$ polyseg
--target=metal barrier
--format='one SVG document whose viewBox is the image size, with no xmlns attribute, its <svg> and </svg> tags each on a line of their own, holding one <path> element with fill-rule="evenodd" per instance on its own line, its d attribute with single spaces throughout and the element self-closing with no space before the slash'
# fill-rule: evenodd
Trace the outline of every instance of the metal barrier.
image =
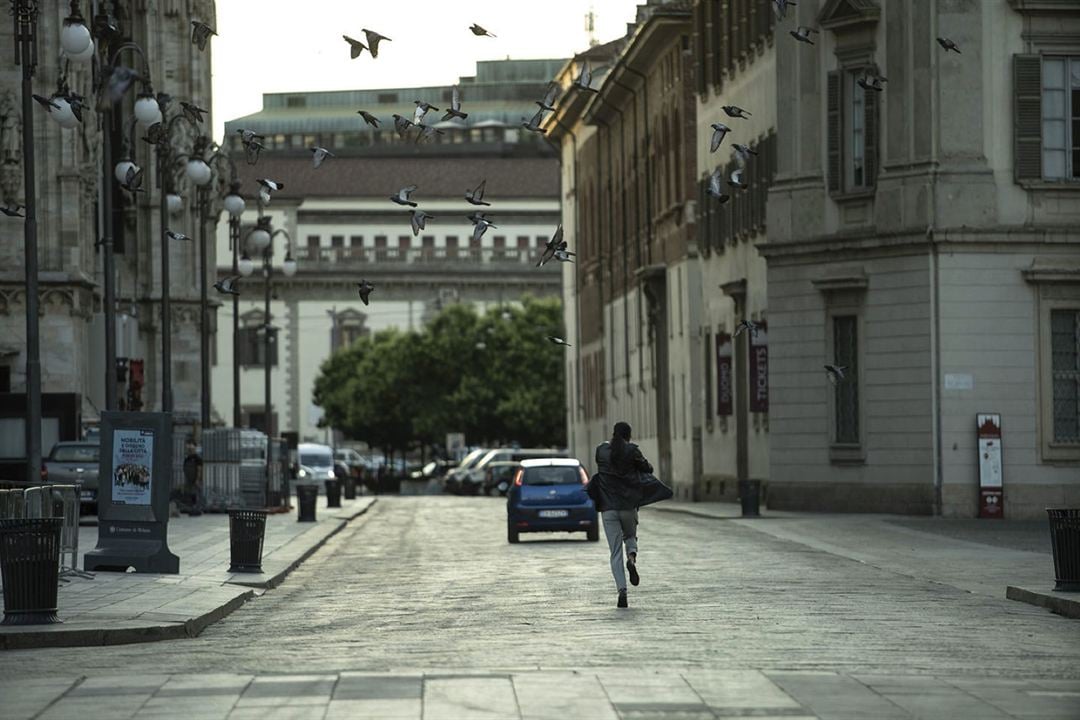
<svg viewBox="0 0 1080 720">
<path fill-rule="evenodd" d="M 0 490 L 0 519 L 37 519 L 58 518 L 62 520 L 60 546 L 60 578 L 66 580 L 70 575 L 88 579 L 95 576 L 78 569 L 78 543 L 81 502 L 81 485 L 46 485 L 17 490 Z"/>
<path fill-rule="evenodd" d="M 23 490 L 10 489 L 12 490 L 0 490 L 0 519 L 22 519 L 25 514 L 24 508 L 25 504 Z"/>
</svg>

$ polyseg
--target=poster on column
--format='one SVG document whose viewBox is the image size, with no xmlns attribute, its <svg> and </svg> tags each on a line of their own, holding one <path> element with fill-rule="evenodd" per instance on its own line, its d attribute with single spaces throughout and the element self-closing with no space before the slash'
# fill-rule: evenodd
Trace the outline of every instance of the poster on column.
<svg viewBox="0 0 1080 720">
<path fill-rule="evenodd" d="M 768 413 L 768 358 L 767 325 L 763 319 L 757 323 L 757 331 L 750 333 L 749 354 L 749 412 Z"/>
<path fill-rule="evenodd" d="M 731 416 L 733 411 L 733 396 L 732 391 L 733 383 L 732 344 L 731 334 L 723 332 L 717 332 L 716 337 L 717 369 L 717 416 Z"/>
<path fill-rule="evenodd" d="M 154 434 L 153 430 L 137 429 L 115 429 L 113 437 L 112 490 L 112 503 L 119 505 L 151 505 L 151 500 Z"/>
</svg>

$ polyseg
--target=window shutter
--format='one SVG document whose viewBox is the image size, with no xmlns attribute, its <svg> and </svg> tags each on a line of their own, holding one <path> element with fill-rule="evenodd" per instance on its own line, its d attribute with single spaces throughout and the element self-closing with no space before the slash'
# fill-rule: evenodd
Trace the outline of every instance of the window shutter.
<svg viewBox="0 0 1080 720">
<path fill-rule="evenodd" d="M 865 187 L 870 188 L 875 187 L 878 159 L 878 122 L 879 92 L 869 91 L 864 94 L 865 98 L 864 105 L 865 161 Z"/>
<path fill-rule="evenodd" d="M 834 194 L 841 192 L 843 185 L 841 151 L 842 118 L 841 113 L 841 75 L 838 71 L 828 72 L 827 82 L 827 181 L 829 192 Z"/>
<path fill-rule="evenodd" d="M 711 15 L 709 11 L 710 3 L 700 2 L 694 7 L 694 36 L 697 64 L 695 71 L 697 92 L 702 95 L 706 94 L 707 84 L 707 75 L 710 67 L 709 58 L 712 49 L 710 41 L 711 25 Z"/>
<path fill-rule="evenodd" d="M 1014 74 L 1014 174 L 1016 180 L 1040 180 L 1042 176 L 1042 153 L 1041 130 L 1042 111 L 1041 104 L 1041 57 L 1037 55 L 1024 55 L 1016 54 L 1014 58 L 1013 66 Z"/>
</svg>

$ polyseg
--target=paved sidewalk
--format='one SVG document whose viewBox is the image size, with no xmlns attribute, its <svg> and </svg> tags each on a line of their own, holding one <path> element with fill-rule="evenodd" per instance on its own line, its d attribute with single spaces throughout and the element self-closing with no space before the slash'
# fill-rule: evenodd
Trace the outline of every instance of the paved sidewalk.
<svg viewBox="0 0 1080 720">
<path fill-rule="evenodd" d="M 230 573 L 229 519 L 227 514 L 205 514 L 201 516 L 172 518 L 169 524 L 169 548 L 181 558 L 179 575 L 96 572 L 91 579 L 74 578 L 60 585 L 58 605 L 62 624 L 41 626 L 0 626 L 0 650 L 27 648 L 105 645 L 144 642 L 196 636 L 207 626 L 222 619 L 260 592 L 275 586 L 350 521 L 367 511 L 376 498 L 368 497 L 342 501 L 342 508 L 327 509 L 325 496 L 320 496 L 316 523 L 297 523 L 295 512 L 268 515 L 263 554 L 263 573 Z M 81 566 L 84 553 L 96 547 L 98 527 L 81 526 L 79 545 Z"/>
<path fill-rule="evenodd" d="M 688 503 L 668 502 L 650 506 L 656 510 L 723 520 L 878 568 L 997 598 L 1006 597 L 1050 609 L 1068 617 L 1080 617 L 1080 597 L 1075 593 L 1055 593 L 1053 563 L 1047 521 L 1004 521 L 877 514 L 828 514 L 763 510 L 760 518 L 742 518 L 739 505 L 731 503 Z"/>
<path fill-rule="evenodd" d="M 954 676 L 845 675 L 832 672 L 714 668 L 671 670 L 620 667 L 553 671 L 507 669 L 494 672 L 431 671 L 264 675 L 227 674 L 161 675 L 130 673 L 124 676 L 39 678 L 0 682 L 0 720 L 83 720 L 87 717 L 228 720 L 351 720 L 358 717 L 385 720 L 569 720 L 770 718 L 792 720 L 1003 720 L 1013 718 L 1074 720 L 1080 701 L 1080 682 L 1073 680 L 1008 680 Z"/>
</svg>

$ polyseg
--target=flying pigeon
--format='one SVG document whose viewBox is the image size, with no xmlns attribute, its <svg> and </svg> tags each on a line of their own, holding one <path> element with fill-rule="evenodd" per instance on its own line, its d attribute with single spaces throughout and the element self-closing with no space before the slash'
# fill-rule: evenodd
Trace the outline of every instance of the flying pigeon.
<svg viewBox="0 0 1080 720">
<path fill-rule="evenodd" d="M 592 72 L 587 62 L 583 62 L 581 69 L 578 76 L 573 84 L 582 90 L 594 92 L 599 92 L 591 87 L 592 76 Z"/>
<path fill-rule="evenodd" d="M 416 126 L 421 129 L 413 143 L 418 144 L 423 140 L 432 138 L 437 134 L 441 135 L 445 134 L 443 130 L 420 123 Z"/>
<path fill-rule="evenodd" d="M 757 325 L 752 321 L 744 319 L 738 323 L 734 335 L 737 338 L 743 331 L 749 331 L 752 335 L 756 337 L 759 329 Z"/>
<path fill-rule="evenodd" d="M 9 217 L 24 217 L 26 216 L 19 211 L 25 208 L 20 203 L 13 206 L 6 206 L 0 207 L 0 212 Z"/>
<path fill-rule="evenodd" d="M 710 148 L 710 152 L 715 152 L 723 141 L 727 133 L 731 131 L 731 128 L 721 123 L 713 123 L 711 126 L 713 129 Z"/>
<path fill-rule="evenodd" d="M 171 94 L 159 91 L 155 98 L 163 115 L 165 114 L 168 107 L 172 102 L 173 99 Z"/>
<path fill-rule="evenodd" d="M 413 102 L 417 106 L 414 115 L 413 123 L 418 125 L 421 124 L 427 113 L 432 110 L 438 111 L 440 109 L 428 103 L 417 100 Z"/>
<path fill-rule="evenodd" d="M 781 20 L 785 19 L 787 7 L 796 5 L 797 3 L 786 0 L 773 0 L 773 7 L 777 20 Z"/>
<path fill-rule="evenodd" d="M 177 232 L 170 230 L 166 230 L 166 234 L 171 240 L 180 241 L 189 241 L 192 239 L 190 237 L 182 233 Z"/>
<path fill-rule="evenodd" d="M 312 151 L 313 167 L 317 169 L 320 167 L 326 158 L 331 157 L 336 157 L 333 153 L 324 148 L 319 146 L 316 146 L 309 149 Z"/>
<path fill-rule="evenodd" d="M 495 38 L 496 36 L 477 24 L 473 23 L 470 27 L 471 32 L 476 36 L 487 36 Z"/>
<path fill-rule="evenodd" d="M 253 165 L 257 164 L 260 152 L 266 147 L 263 144 L 257 141 L 253 141 L 244 145 L 246 161 L 249 165 Z"/>
<path fill-rule="evenodd" d="M 948 38 L 938 37 L 936 39 L 938 43 L 946 52 L 950 51 L 954 51 L 958 54 L 962 54 L 955 42 Z"/>
<path fill-rule="evenodd" d="M 570 258 L 577 254 L 563 249 L 557 249 L 554 254 L 554 258 L 560 262 L 575 262 Z"/>
<path fill-rule="evenodd" d="M 550 111 L 554 110 L 554 104 L 561 90 L 561 85 L 556 82 L 549 82 L 542 100 L 534 102 L 542 109 Z"/>
<path fill-rule="evenodd" d="M 543 121 L 545 111 L 542 107 L 527 122 L 523 117 L 522 127 L 530 131 L 543 134 L 544 132 L 540 126 Z"/>
<path fill-rule="evenodd" d="M 346 35 L 342 35 L 343 39 L 350 45 L 350 55 L 351 59 L 356 59 L 367 47 L 365 44 Z"/>
<path fill-rule="evenodd" d="M 568 347 L 572 347 L 570 343 L 563 339 L 558 337 L 552 336 L 546 336 L 547 340 L 556 345 Z"/>
<path fill-rule="evenodd" d="M 750 117 L 751 113 L 735 105 L 728 105 L 721 108 L 729 117 L 746 119 Z"/>
<path fill-rule="evenodd" d="M 409 130 L 413 125 L 412 121 L 398 114 L 393 114 L 394 126 L 400 138 L 404 139 L 407 137 Z"/>
<path fill-rule="evenodd" d="M 145 192 L 142 188 L 143 174 L 143 169 L 136 166 L 131 166 L 127 172 L 124 181 L 120 183 L 121 188 L 133 193 L 140 192 Z"/>
<path fill-rule="evenodd" d="M 404 206 L 417 207 L 417 203 L 410 200 L 411 194 L 419 187 L 415 185 L 409 185 L 400 189 L 396 195 L 390 197 L 389 199 L 398 204 Z"/>
<path fill-rule="evenodd" d="M 742 177 L 744 170 L 741 166 L 735 170 L 730 174 L 729 185 L 736 188 L 744 190 L 748 187 L 743 180 Z"/>
<path fill-rule="evenodd" d="M 61 110 L 60 106 L 53 100 L 33 93 L 32 98 L 49 112 L 53 110 Z"/>
<path fill-rule="evenodd" d="M 856 81 L 859 86 L 865 90 L 869 91 L 882 92 L 884 89 L 881 83 L 887 82 L 887 78 L 879 75 L 868 74 L 861 76 Z"/>
<path fill-rule="evenodd" d="M 835 385 L 845 378 L 845 371 L 849 368 L 846 366 L 838 366 L 825 363 L 824 368 L 827 374 L 828 379 Z"/>
<path fill-rule="evenodd" d="M 723 174 L 721 169 L 717 168 L 710 174 L 707 190 L 708 195 L 718 200 L 720 204 L 724 204 L 730 200 L 730 195 L 723 192 Z"/>
<path fill-rule="evenodd" d="M 817 29 L 806 26 L 800 26 L 795 30 L 788 31 L 790 35 L 800 42 L 807 43 L 812 45 L 816 44 L 810 39 L 810 33 L 820 33 Z"/>
<path fill-rule="evenodd" d="M 258 140 L 264 140 L 265 136 L 257 133 L 251 130 L 243 129 L 239 129 L 235 131 L 241 135 L 241 141 L 243 145 L 247 145 Z"/>
<path fill-rule="evenodd" d="M 414 236 L 418 235 L 420 231 L 426 229 L 426 222 L 427 220 L 435 217 L 421 210 L 414 210 L 416 209 L 410 211 L 411 219 L 411 224 Z"/>
<path fill-rule="evenodd" d="M 63 96 L 62 96 L 68 103 L 73 114 L 80 123 L 83 120 L 82 113 L 84 97 L 73 92 Z"/>
<path fill-rule="evenodd" d="M 362 110 L 358 110 L 357 112 L 363 119 L 367 124 L 373 127 L 378 128 L 379 126 L 379 122 L 377 118 L 369 112 Z"/>
<path fill-rule="evenodd" d="M 267 178 L 259 178 L 255 181 L 261 186 L 259 193 L 259 199 L 263 205 L 269 205 L 271 197 L 271 192 L 280 190 L 284 188 L 284 184 Z"/>
<path fill-rule="evenodd" d="M 366 307 L 369 303 L 369 297 L 371 293 L 376 287 L 370 283 L 365 279 L 358 283 L 357 282 L 359 296 Z"/>
<path fill-rule="evenodd" d="M 197 124 L 202 123 L 203 119 L 203 114 L 207 113 L 208 111 L 196 105 L 181 100 L 180 104 L 184 114 L 191 122 Z"/>
<path fill-rule="evenodd" d="M 750 158 L 751 155 L 757 156 L 758 152 L 745 145 L 737 144 L 733 144 L 732 146 L 735 151 L 738 163 L 741 167 L 745 167 Z"/>
<path fill-rule="evenodd" d="M 552 237 L 547 243 L 543 252 L 537 263 L 536 267 L 541 267 L 553 258 L 555 254 L 558 250 L 566 250 L 567 244 L 564 239 L 564 233 L 562 225 L 560 224 Z"/>
<path fill-rule="evenodd" d="M 468 116 L 468 113 L 464 113 L 460 111 L 461 104 L 460 99 L 460 90 L 458 85 L 452 86 L 452 95 L 451 104 L 442 119 L 444 122 L 454 118 L 465 120 Z"/>
<path fill-rule="evenodd" d="M 465 196 L 466 201 L 473 205 L 482 206 L 490 206 L 491 203 L 484 201 L 483 198 L 486 187 L 486 178 L 474 189 L 467 189 Z"/>
<path fill-rule="evenodd" d="M 472 236 L 472 240 L 477 243 L 479 243 L 483 235 L 489 227 L 498 227 L 481 215 L 478 215 L 474 222 L 474 228 Z"/>
<path fill-rule="evenodd" d="M 147 133 L 143 140 L 149 144 L 153 145 L 157 144 L 167 146 L 168 144 L 168 134 L 165 125 L 161 122 L 156 122 L 147 129 Z"/>
<path fill-rule="evenodd" d="M 367 43 L 367 47 L 373 59 L 378 57 L 378 45 L 382 40 L 391 41 L 391 39 L 377 32 L 366 29 L 362 29 Z"/>
<path fill-rule="evenodd" d="M 104 97 L 114 104 L 121 100 L 133 83 L 137 80 L 145 82 L 144 78 L 130 68 L 122 65 L 108 66 L 102 68 L 108 79 L 103 83 L 101 92 Z"/>
<path fill-rule="evenodd" d="M 199 21 L 192 21 L 192 34 L 191 38 L 192 44 L 197 45 L 200 51 L 204 51 L 209 38 L 218 34 L 208 25 Z"/>
<path fill-rule="evenodd" d="M 466 216 L 470 221 L 474 226 L 482 219 L 486 219 L 486 213 L 477 211 L 475 211 Z"/>
<path fill-rule="evenodd" d="M 214 288 L 221 294 L 240 295 L 239 291 L 236 288 L 236 284 L 241 278 L 240 274 L 223 278 L 214 283 Z"/>
</svg>

